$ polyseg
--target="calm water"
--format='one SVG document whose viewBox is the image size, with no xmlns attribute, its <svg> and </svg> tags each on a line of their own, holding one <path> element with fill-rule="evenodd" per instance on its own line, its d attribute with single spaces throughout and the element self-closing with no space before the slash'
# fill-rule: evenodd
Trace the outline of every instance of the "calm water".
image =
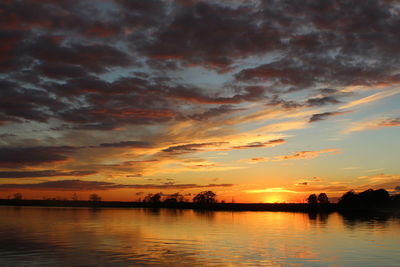
<svg viewBox="0 0 400 267">
<path fill-rule="evenodd" d="M 0 207 L 0 266 L 190 266 L 236 266 L 240 265 L 263 266 L 400 266 L 400 219 L 391 217 L 352 218 L 344 217 L 338 214 L 312 216 L 300 213 L 268 212 L 199 212 L 188 210 L 104 209 L 68 208 Z"/>
</svg>

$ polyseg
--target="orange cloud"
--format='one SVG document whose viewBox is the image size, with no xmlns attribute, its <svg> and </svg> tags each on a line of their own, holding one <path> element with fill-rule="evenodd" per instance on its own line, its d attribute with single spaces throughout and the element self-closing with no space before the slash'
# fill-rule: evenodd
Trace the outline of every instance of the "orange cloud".
<svg viewBox="0 0 400 267">
<path fill-rule="evenodd" d="M 400 93 L 400 89 L 399 88 L 395 88 L 390 90 L 379 92 L 363 98 L 352 101 L 338 108 L 341 109 L 345 109 L 364 104 L 377 101 L 381 99 L 395 95 Z"/>
<path fill-rule="evenodd" d="M 381 118 L 369 121 L 364 121 L 356 122 L 352 123 L 351 127 L 348 128 L 343 131 L 342 132 L 342 133 L 347 134 L 353 132 L 368 130 L 376 130 L 385 127 L 393 127 L 400 126 L 400 117 L 395 117 L 397 118 Z"/>
<path fill-rule="evenodd" d="M 290 155 L 286 155 L 280 156 L 277 157 L 278 160 L 299 159 L 310 159 L 318 157 L 320 154 L 327 153 L 335 154 L 340 153 L 340 150 L 338 149 L 323 149 L 325 150 L 313 151 L 302 151 L 296 152 Z"/>
<path fill-rule="evenodd" d="M 269 188 L 261 189 L 245 190 L 244 192 L 253 194 L 254 193 L 299 193 L 296 191 L 287 189 L 279 187 L 277 188 Z"/>
</svg>

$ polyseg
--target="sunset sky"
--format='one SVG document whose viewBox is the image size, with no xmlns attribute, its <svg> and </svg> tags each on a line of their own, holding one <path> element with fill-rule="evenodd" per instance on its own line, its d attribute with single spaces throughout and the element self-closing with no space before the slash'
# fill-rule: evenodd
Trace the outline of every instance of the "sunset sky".
<svg viewBox="0 0 400 267">
<path fill-rule="evenodd" d="M 172 1 L 150 0 L 81 0 L 2 0 L 0 4 L 0 199 L 21 192 L 25 198 L 60 197 L 70 198 L 74 192 L 82 199 L 95 192 L 107 200 L 137 200 L 149 193 L 162 192 L 167 195 L 178 192 L 189 198 L 200 191 L 211 190 L 217 193 L 219 200 L 242 202 L 301 202 L 311 193 L 325 192 L 330 197 L 338 197 L 350 189 L 359 190 L 384 188 L 391 193 L 400 192 L 400 3 L 394 0 L 345 0 L 341 1 L 287 0 L 244 1 L 236 0 L 180 0 Z"/>
</svg>

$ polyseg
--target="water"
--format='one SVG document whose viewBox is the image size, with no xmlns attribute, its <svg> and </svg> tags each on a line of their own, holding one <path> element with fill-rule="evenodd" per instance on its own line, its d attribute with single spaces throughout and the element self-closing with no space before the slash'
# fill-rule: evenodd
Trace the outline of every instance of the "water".
<svg viewBox="0 0 400 267">
<path fill-rule="evenodd" d="M 205 266 L 370 266 L 399 266 L 400 258 L 400 218 L 390 217 L 351 218 L 336 214 L 311 216 L 303 213 L 275 212 L 203 212 L 188 210 L 112 209 L 62 208 L 17 207 L 0 207 L 0 266 Z"/>
</svg>

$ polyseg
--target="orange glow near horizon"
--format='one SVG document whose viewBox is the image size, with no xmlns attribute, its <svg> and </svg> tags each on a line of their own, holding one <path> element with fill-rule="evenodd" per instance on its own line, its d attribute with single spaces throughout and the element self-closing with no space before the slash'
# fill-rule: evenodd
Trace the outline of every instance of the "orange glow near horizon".
<svg viewBox="0 0 400 267">
<path fill-rule="evenodd" d="M 14 189 L 0 192 L 0 199 L 4 199 L 13 198 L 15 193 L 21 193 L 24 200 L 25 199 L 47 199 L 72 200 L 75 196 L 79 200 L 88 200 L 91 194 L 98 194 L 102 199 L 102 201 L 141 201 L 148 193 L 157 193 L 163 190 L 153 190 L 140 193 L 136 190 L 128 189 L 102 190 L 78 191 L 54 190 L 29 190 L 25 189 L 17 190 Z M 235 203 L 303 203 L 309 194 L 304 192 L 289 193 L 285 192 L 275 193 L 260 193 L 250 194 L 239 191 L 233 194 L 226 194 L 226 193 L 210 189 L 217 194 L 216 198 L 218 202 Z M 193 189 L 178 192 L 184 196 L 185 201 L 192 201 L 192 198 L 198 193 L 206 190 L 200 189 Z M 163 191 L 166 198 L 168 194 L 178 193 L 176 191 L 170 191 Z M 329 198 L 334 198 L 342 194 L 328 194 Z"/>
<path fill-rule="evenodd" d="M 265 197 L 263 202 L 266 203 L 281 203 L 286 202 L 286 199 L 284 198 L 280 195 L 279 194 L 277 195 L 273 194 L 275 195 L 272 195 Z"/>
</svg>

